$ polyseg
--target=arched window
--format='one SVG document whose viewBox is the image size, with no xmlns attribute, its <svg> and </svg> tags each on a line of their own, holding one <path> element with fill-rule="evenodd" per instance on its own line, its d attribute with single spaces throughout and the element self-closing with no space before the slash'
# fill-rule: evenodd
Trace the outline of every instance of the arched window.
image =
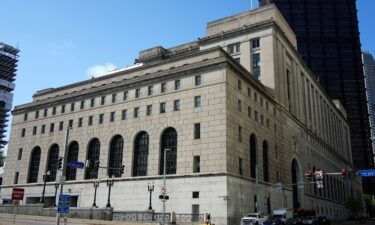
<svg viewBox="0 0 375 225">
<path fill-rule="evenodd" d="M 257 147 L 256 138 L 254 134 L 251 134 L 250 139 L 250 166 L 251 178 L 256 178 L 256 167 L 257 161 L 256 156 L 257 158 Z"/>
<path fill-rule="evenodd" d="M 148 153 L 149 147 L 149 136 L 147 132 L 143 131 L 138 134 L 135 139 L 134 151 L 133 168 L 133 176 L 146 176 L 147 174 Z"/>
<path fill-rule="evenodd" d="M 75 141 L 74 141 L 69 145 L 68 152 L 67 163 L 69 163 L 73 161 L 78 161 L 79 146 L 77 142 Z M 66 180 L 75 180 L 76 178 L 76 168 L 72 168 L 67 165 L 66 170 Z"/>
<path fill-rule="evenodd" d="M 98 168 L 94 168 L 94 162 L 98 160 L 99 160 L 100 152 L 100 141 L 96 138 L 95 138 L 91 140 L 88 146 L 88 150 L 87 159 L 90 163 L 90 167 L 86 168 L 85 180 L 86 179 L 96 179 L 98 176 Z"/>
<path fill-rule="evenodd" d="M 49 151 L 47 167 L 47 171 L 50 171 L 50 174 L 51 175 L 47 176 L 47 181 L 54 181 L 56 180 L 57 168 L 57 164 L 59 156 L 59 147 L 57 144 L 53 144 Z"/>
<path fill-rule="evenodd" d="M 177 133 L 175 129 L 170 127 L 165 130 L 162 135 L 161 140 L 161 148 L 160 163 L 159 174 L 164 174 L 163 166 L 164 164 L 164 157 L 165 149 L 170 149 L 167 151 L 166 158 L 166 174 L 176 174 L 177 160 Z"/>
<path fill-rule="evenodd" d="M 123 139 L 120 135 L 116 135 L 112 140 L 110 146 L 109 165 L 108 172 L 108 176 L 110 177 L 114 176 L 115 177 L 121 177 L 121 174 L 120 169 L 122 165 L 123 151 Z"/>
<path fill-rule="evenodd" d="M 41 148 L 38 146 L 33 148 L 31 155 L 30 164 L 28 178 L 28 183 L 36 183 L 38 179 L 38 175 L 40 162 L 41 154 Z"/>
<path fill-rule="evenodd" d="M 264 141 L 263 144 L 263 172 L 264 180 L 265 182 L 269 182 L 269 170 L 268 153 L 268 145 L 267 141 Z"/>
</svg>

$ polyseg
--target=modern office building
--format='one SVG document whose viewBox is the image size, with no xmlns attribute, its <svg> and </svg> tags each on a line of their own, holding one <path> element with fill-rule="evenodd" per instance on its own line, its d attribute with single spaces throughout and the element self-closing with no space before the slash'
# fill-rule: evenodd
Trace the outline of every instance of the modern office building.
<svg viewBox="0 0 375 225">
<path fill-rule="evenodd" d="M 375 149 L 375 60 L 370 52 L 362 52 L 362 56 L 365 79 L 366 89 L 367 94 L 368 108 L 370 116 L 371 135 L 372 137 L 373 149 Z"/>
<path fill-rule="evenodd" d="M 0 151 L 8 141 L 4 140 L 8 119 L 7 121 L 8 114 L 12 107 L 13 94 L 12 91 L 14 90 L 15 84 L 14 84 L 17 68 L 18 56 L 19 50 L 9 45 L 0 42 Z"/>
<path fill-rule="evenodd" d="M 59 179 L 61 172 L 57 170 L 58 158 L 64 155 L 65 131 L 71 126 L 67 140 L 67 161 L 94 162 L 100 160 L 100 168 L 90 167 L 83 170 L 68 168 L 63 193 L 71 194 L 73 205 L 80 207 L 90 207 L 93 203 L 94 194 L 93 181 L 99 178 L 100 182 L 96 204 L 103 208 L 107 202 L 106 178 L 113 175 L 115 181 L 112 190 L 112 205 L 116 211 L 147 211 L 149 204 L 148 184 L 155 184 L 152 206 L 156 212 L 162 212 L 162 203 L 157 197 L 161 194 L 164 160 L 166 154 L 167 191 L 169 199 L 166 205 L 167 212 L 174 212 L 178 215 L 211 213 L 212 223 L 220 225 L 239 224 L 240 218 L 249 212 L 259 211 L 270 214 L 273 209 L 300 207 L 315 210 L 318 215 L 325 215 L 331 218 L 344 218 L 347 214 L 342 204 L 349 198 L 361 198 L 361 180 L 343 180 L 341 175 L 325 175 L 322 189 L 308 181 L 304 175 L 308 171 L 339 172 L 341 168 L 353 169 L 350 144 L 350 131 L 345 110 L 339 102 L 331 99 L 297 53 L 297 41 L 294 34 L 276 7 L 272 5 L 207 23 L 206 36 L 195 41 L 171 48 L 156 47 L 141 51 L 136 61 L 138 67 L 115 71 L 108 75 L 61 87 L 42 90 L 34 94 L 32 102 L 15 107 L 1 196 L 5 199 L 10 199 L 12 187 L 25 188 L 24 203 L 38 203 L 42 195 L 43 176 L 48 170 L 45 205 L 51 205 L 54 200 L 54 185 Z M 282 191 L 275 188 L 276 183 L 284 183 Z M 255 177 L 259 178 L 258 199 Z M 123 175 L 119 171 L 122 165 L 126 167 Z"/>
<path fill-rule="evenodd" d="M 297 37 L 298 51 L 301 55 L 304 61 L 331 97 L 339 100 L 347 111 L 351 112 L 348 116 L 351 129 L 351 137 L 353 161 L 356 169 L 369 169 L 374 167 L 370 130 L 366 98 L 365 84 L 362 65 L 359 33 L 356 4 L 356 0 L 260 0 L 260 6 L 265 5 L 273 2 L 279 9 Z M 365 180 L 364 185 L 364 192 L 375 194 L 375 187 L 369 186 Z"/>
</svg>

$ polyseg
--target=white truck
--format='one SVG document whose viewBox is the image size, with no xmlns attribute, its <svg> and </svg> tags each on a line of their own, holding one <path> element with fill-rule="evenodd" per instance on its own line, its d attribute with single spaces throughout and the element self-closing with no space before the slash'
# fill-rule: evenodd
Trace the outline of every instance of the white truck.
<svg viewBox="0 0 375 225">
<path fill-rule="evenodd" d="M 241 219 L 241 225 L 262 225 L 263 223 L 267 218 L 261 213 L 250 213 Z"/>
<path fill-rule="evenodd" d="M 293 218 L 293 210 L 283 209 L 276 209 L 278 210 L 273 210 L 273 217 L 280 219 L 285 222 L 286 222 L 287 219 L 289 219 Z"/>
</svg>

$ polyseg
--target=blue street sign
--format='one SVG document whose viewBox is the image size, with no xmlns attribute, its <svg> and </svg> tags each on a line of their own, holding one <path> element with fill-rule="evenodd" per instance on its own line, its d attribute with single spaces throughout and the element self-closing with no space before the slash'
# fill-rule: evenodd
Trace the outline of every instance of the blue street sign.
<svg viewBox="0 0 375 225">
<path fill-rule="evenodd" d="M 59 195 L 58 210 L 57 208 L 58 213 L 69 213 L 70 199 L 70 195 Z"/>
<path fill-rule="evenodd" d="M 371 177 L 375 176 L 375 170 L 359 170 L 358 172 L 358 176 L 367 177 Z"/>
<path fill-rule="evenodd" d="M 86 165 L 82 162 L 76 161 L 69 161 L 67 165 L 71 168 L 76 168 L 83 169 L 85 166 Z"/>
</svg>

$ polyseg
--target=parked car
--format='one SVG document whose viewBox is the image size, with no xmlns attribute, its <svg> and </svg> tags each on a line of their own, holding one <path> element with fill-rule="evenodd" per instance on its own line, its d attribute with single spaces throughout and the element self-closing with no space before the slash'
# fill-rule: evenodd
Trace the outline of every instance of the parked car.
<svg viewBox="0 0 375 225">
<path fill-rule="evenodd" d="M 262 225 L 263 223 L 267 218 L 261 213 L 250 213 L 241 219 L 241 225 Z"/>
<path fill-rule="evenodd" d="M 321 225 L 330 225 L 330 221 L 327 217 L 323 216 L 318 216 L 318 224 Z"/>
<path fill-rule="evenodd" d="M 302 220 L 298 218 L 288 218 L 286 221 L 286 225 L 303 225 Z"/>
<path fill-rule="evenodd" d="M 284 221 L 283 221 L 279 218 L 273 217 L 271 217 L 267 219 L 263 222 L 263 225 L 286 225 Z"/>
<path fill-rule="evenodd" d="M 303 224 L 310 225 L 319 225 L 318 217 L 312 216 L 308 216 L 304 218 L 303 223 Z"/>
</svg>

